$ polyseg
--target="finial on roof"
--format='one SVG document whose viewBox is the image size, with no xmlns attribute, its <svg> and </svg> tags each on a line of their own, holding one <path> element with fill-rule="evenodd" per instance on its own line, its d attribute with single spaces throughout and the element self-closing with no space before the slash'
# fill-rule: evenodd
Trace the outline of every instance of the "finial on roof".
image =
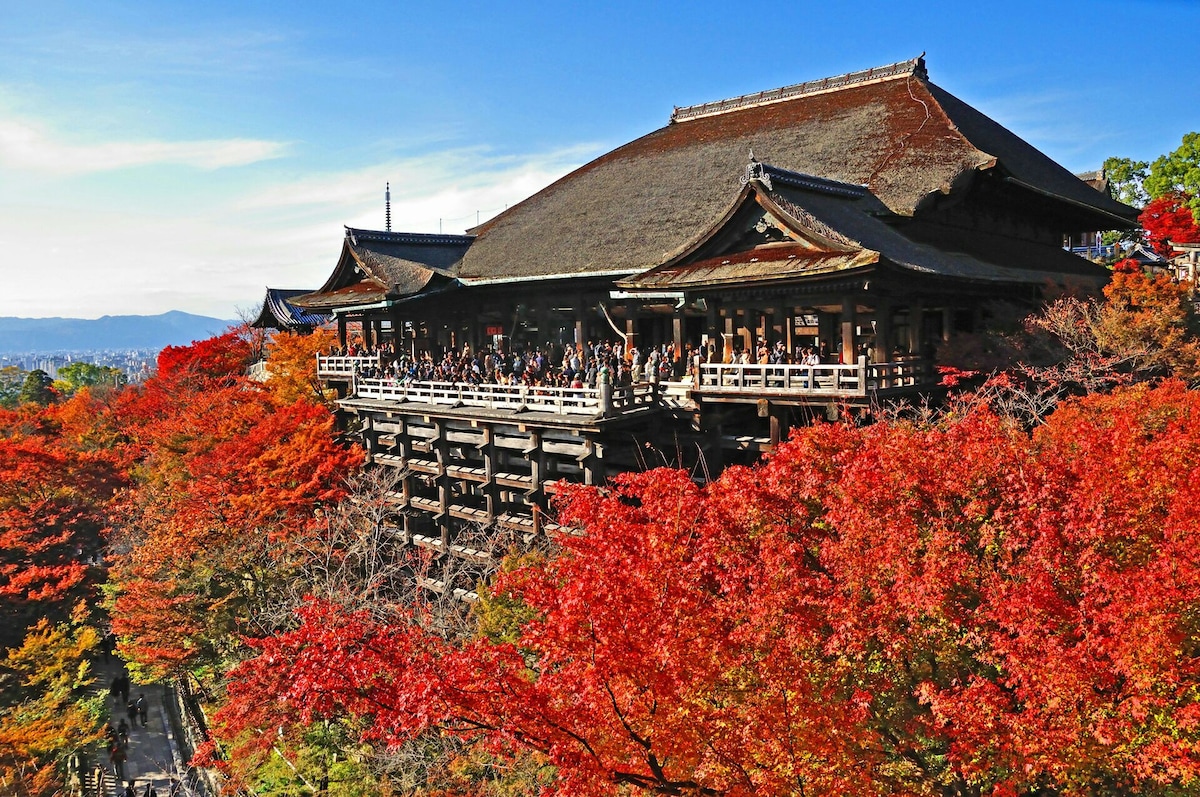
<svg viewBox="0 0 1200 797">
<path fill-rule="evenodd" d="M 390 181 L 385 183 L 385 230 L 389 232 L 391 231 L 391 221 L 390 198 Z"/>
<path fill-rule="evenodd" d="M 770 176 L 764 167 L 764 165 L 758 161 L 751 148 L 749 155 L 749 161 L 747 165 L 746 170 L 740 181 L 743 186 L 748 184 L 752 181 L 757 181 L 764 185 L 769 191 L 773 189 Z"/>
</svg>

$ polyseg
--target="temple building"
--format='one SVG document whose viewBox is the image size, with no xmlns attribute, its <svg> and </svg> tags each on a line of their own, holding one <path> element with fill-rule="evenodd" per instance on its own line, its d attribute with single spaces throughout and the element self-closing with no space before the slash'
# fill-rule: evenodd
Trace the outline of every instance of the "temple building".
<svg viewBox="0 0 1200 797">
<path fill-rule="evenodd" d="M 334 314 L 342 343 L 368 352 L 321 358 L 321 375 L 340 389 L 342 411 L 357 421 L 374 460 L 394 464 L 407 474 L 396 496 L 408 539 L 451 553 L 463 524 L 506 524 L 533 534 L 541 530 L 541 511 L 560 480 L 599 483 L 615 472 L 648 465 L 642 449 L 693 451 L 709 467 L 760 456 L 797 424 L 882 400 L 920 396 L 936 389 L 933 367 L 939 349 L 958 335 L 982 328 L 995 301 L 1035 304 L 1047 289 L 1090 292 L 1104 284 L 1108 271 L 1063 247 L 1087 232 L 1134 228 L 1137 212 L 1085 182 L 988 117 L 931 83 L 923 58 L 702 105 L 675 108 L 666 125 L 585 165 L 462 236 L 346 229 L 341 257 L 321 290 L 291 300 L 309 310 Z M 689 354 L 669 379 L 532 390 L 518 385 L 444 385 L 396 378 L 387 368 L 395 359 L 491 346 L 509 353 L 539 346 L 553 360 L 616 338 L 627 360 L 635 348 Z M 818 361 L 798 362 L 806 350 Z"/>
</svg>

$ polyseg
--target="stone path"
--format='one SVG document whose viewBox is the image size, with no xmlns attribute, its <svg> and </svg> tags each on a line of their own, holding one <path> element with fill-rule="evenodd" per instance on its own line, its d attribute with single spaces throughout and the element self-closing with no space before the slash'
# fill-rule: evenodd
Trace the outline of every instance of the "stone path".
<svg viewBox="0 0 1200 797">
<path fill-rule="evenodd" d="M 106 699 L 109 725 L 116 728 L 123 717 L 130 726 L 127 759 L 123 767 L 124 780 L 115 784 L 114 767 L 105 753 L 99 761 L 107 770 L 105 797 L 123 797 L 126 784 L 132 781 L 138 797 L 143 797 L 147 784 L 152 785 L 158 797 L 169 797 L 173 778 L 182 784 L 177 793 L 181 797 L 201 796 L 187 787 L 186 768 L 178 753 L 162 686 L 131 684 L 129 697 L 132 702 L 141 694 L 145 695 L 147 710 L 146 727 L 139 720 L 130 718 L 125 706 L 107 696 L 111 681 L 123 672 L 123 664 L 114 655 L 107 664 L 102 659 L 95 662 L 98 690 Z"/>
</svg>

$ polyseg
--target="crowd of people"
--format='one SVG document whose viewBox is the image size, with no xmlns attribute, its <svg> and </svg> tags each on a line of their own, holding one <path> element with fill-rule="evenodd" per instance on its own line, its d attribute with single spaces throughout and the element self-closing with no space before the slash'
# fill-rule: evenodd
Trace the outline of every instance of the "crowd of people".
<svg viewBox="0 0 1200 797">
<path fill-rule="evenodd" d="M 370 357 L 378 363 L 357 367 L 356 376 L 366 379 L 377 379 L 396 384 L 411 382 L 435 382 L 476 385 L 485 384 L 575 388 L 594 388 L 602 382 L 625 387 L 636 382 L 678 380 L 688 377 L 697 378 L 701 364 L 725 362 L 724 352 L 712 344 L 702 346 L 686 343 L 681 350 L 671 343 L 647 347 L 626 347 L 623 341 L 603 340 L 580 346 L 568 343 L 509 347 L 488 345 L 475 350 L 468 344 L 458 349 L 446 349 L 439 358 L 424 350 L 415 357 L 405 353 L 397 353 L 390 344 L 367 348 L 356 342 L 329 351 L 331 356 Z M 831 362 L 827 344 L 812 346 L 798 345 L 790 351 L 782 341 L 771 344 L 763 340 L 758 345 L 733 352 L 728 361 L 744 364 L 798 364 L 814 366 Z"/>
</svg>

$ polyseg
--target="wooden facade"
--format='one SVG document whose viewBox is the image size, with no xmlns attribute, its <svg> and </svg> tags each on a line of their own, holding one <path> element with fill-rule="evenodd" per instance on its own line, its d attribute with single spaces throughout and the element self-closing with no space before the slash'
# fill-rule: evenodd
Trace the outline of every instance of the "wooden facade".
<svg viewBox="0 0 1200 797">
<path fill-rule="evenodd" d="M 322 289 L 293 301 L 311 310 L 334 313 L 342 344 L 370 352 L 322 357 L 321 376 L 339 389 L 341 410 L 357 427 L 374 462 L 398 468 L 402 476 L 395 498 L 406 539 L 439 552 L 486 560 L 491 554 L 455 542 L 467 527 L 497 526 L 532 535 L 546 530 L 548 500 L 563 481 L 598 485 L 619 472 L 661 464 L 684 464 L 711 475 L 728 461 L 751 461 L 784 437 L 791 426 L 884 400 L 915 398 L 934 390 L 937 349 L 956 335 L 980 328 L 995 300 L 1033 304 L 1050 284 L 1068 290 L 1098 290 L 1107 271 L 1063 249 L 1062 242 L 1081 231 L 1130 227 L 1137 212 L 1089 186 L 980 113 L 929 82 L 922 58 L 904 63 L 675 111 L 668 126 L 606 154 L 461 237 L 347 229 L 340 260 Z M 553 360 L 603 339 L 622 341 L 625 353 L 665 346 L 689 354 L 685 377 L 623 386 L 599 383 L 581 388 L 445 384 L 398 379 L 386 369 L 397 358 L 430 352 L 539 347 Z M 796 353 L 807 348 L 822 355 L 819 363 L 797 363 Z M 761 360 L 762 350 L 787 352 L 786 362 Z M 470 593 L 470 584 L 441 584 Z"/>
</svg>

